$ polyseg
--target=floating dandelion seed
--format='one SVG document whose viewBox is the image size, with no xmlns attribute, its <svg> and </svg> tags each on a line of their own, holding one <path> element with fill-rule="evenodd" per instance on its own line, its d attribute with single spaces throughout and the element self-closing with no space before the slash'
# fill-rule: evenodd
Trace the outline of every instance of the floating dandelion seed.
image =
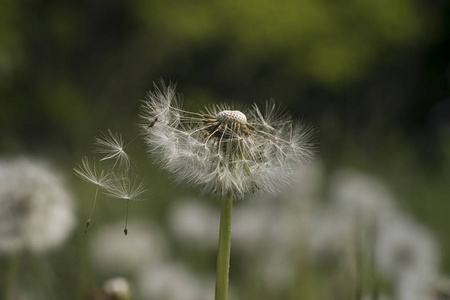
<svg viewBox="0 0 450 300">
<path fill-rule="evenodd" d="M 99 161 L 111 160 L 110 159 L 115 160 L 113 167 L 114 169 L 118 164 L 118 167 L 127 170 L 130 166 L 130 158 L 124 150 L 124 142 L 121 134 L 113 133 L 108 129 L 108 133 L 100 132 L 100 137 L 96 138 L 95 145 L 97 146 L 94 150 L 94 152 L 106 155 Z"/>
<path fill-rule="evenodd" d="M 81 164 L 77 164 L 74 170 L 75 174 L 82 179 L 97 186 L 96 188 L 93 205 L 92 209 L 86 224 L 84 232 L 87 233 L 95 207 L 98 193 L 98 188 L 100 187 L 105 188 L 110 180 L 111 174 L 109 173 L 105 173 L 103 170 L 98 173 L 96 168 L 95 163 L 91 166 L 87 157 L 83 157 Z"/>
<path fill-rule="evenodd" d="M 91 166 L 87 157 L 83 157 L 82 160 L 81 165 L 77 163 L 75 168 L 74 169 L 75 174 L 82 179 L 86 181 L 101 187 L 103 187 L 106 185 L 110 178 L 110 174 L 109 173 L 105 173 L 104 170 L 98 172 L 94 163 L 91 168 Z"/>
<path fill-rule="evenodd" d="M 110 181 L 108 185 L 105 187 L 106 191 L 106 195 L 116 198 L 122 199 L 126 200 L 126 218 L 124 232 L 126 236 L 128 232 L 127 225 L 128 221 L 129 201 L 132 200 L 138 200 L 139 196 L 143 194 L 146 190 L 143 181 L 140 181 L 136 178 L 131 178 L 127 174 L 123 174 L 118 176 L 116 175 L 114 179 Z"/>
<path fill-rule="evenodd" d="M 112 179 L 105 187 L 106 191 L 106 195 L 116 198 L 127 200 L 138 200 L 139 196 L 143 194 L 146 190 L 143 181 L 140 181 L 136 178 L 131 178 L 126 174 L 124 175 L 115 175 L 114 179 Z"/>
<path fill-rule="evenodd" d="M 178 181 L 202 187 L 203 191 L 222 196 L 231 196 L 242 199 L 246 194 L 259 190 L 273 194 L 289 184 L 298 166 L 309 162 L 313 153 L 311 139 L 314 133 L 311 127 L 294 121 L 289 116 L 285 115 L 271 102 L 267 103 L 264 112 L 255 105 L 250 109 L 237 110 L 226 106 L 212 106 L 202 113 L 196 113 L 182 110 L 173 84 L 166 87 L 162 83 L 160 88 L 155 85 L 156 90 L 148 94 L 148 99 L 142 104 L 143 133 L 150 152 L 164 168 L 173 173 Z"/>
</svg>

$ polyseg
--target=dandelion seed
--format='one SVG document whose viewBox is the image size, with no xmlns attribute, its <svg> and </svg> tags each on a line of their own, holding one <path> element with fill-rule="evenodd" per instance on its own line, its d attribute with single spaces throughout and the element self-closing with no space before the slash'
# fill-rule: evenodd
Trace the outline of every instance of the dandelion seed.
<svg viewBox="0 0 450 300">
<path fill-rule="evenodd" d="M 106 195 L 116 198 L 122 199 L 126 200 L 126 217 L 124 233 L 126 235 L 128 234 L 127 223 L 128 223 L 129 201 L 132 200 L 137 200 L 146 190 L 143 181 L 138 181 L 137 178 L 131 179 L 127 174 L 123 174 L 125 175 L 118 176 L 113 180 L 106 186 Z"/>
<path fill-rule="evenodd" d="M 236 109 L 223 105 L 213 106 L 200 113 L 191 112 L 181 109 L 174 85 L 165 86 L 162 82 L 161 88 L 155 85 L 156 90 L 148 94 L 148 99 L 142 104 L 143 133 L 150 152 L 157 160 L 162 167 L 173 173 L 178 181 L 202 187 L 203 191 L 222 196 L 228 195 L 239 198 L 258 190 L 272 194 L 276 194 L 291 181 L 297 167 L 310 161 L 313 154 L 311 139 L 314 134 L 312 127 L 296 122 L 284 114 L 270 101 L 263 113 L 255 104 L 252 109 Z"/>
<path fill-rule="evenodd" d="M 101 187 L 103 187 L 106 185 L 110 178 L 110 174 L 102 170 L 102 171 L 98 172 L 94 163 L 91 167 L 88 157 L 83 157 L 82 160 L 81 164 L 76 164 L 76 167 L 74 169 L 75 174 L 82 179 L 86 181 Z"/>
<path fill-rule="evenodd" d="M 106 173 L 102 170 L 99 174 L 96 169 L 95 163 L 91 166 L 87 157 L 83 157 L 81 164 L 77 164 L 74 170 L 75 174 L 80 177 L 80 178 L 97 186 L 95 193 L 93 205 L 92 209 L 86 224 L 84 232 L 87 233 L 91 220 L 93 213 L 95 209 L 98 192 L 98 188 L 100 187 L 104 188 L 108 183 L 110 179 L 111 175 L 110 173 Z"/>
<path fill-rule="evenodd" d="M 100 137 L 96 139 L 95 143 L 97 147 L 93 150 L 97 153 L 105 154 L 105 156 L 99 161 L 103 161 L 111 159 L 115 160 L 113 167 L 114 169 L 117 164 L 119 168 L 127 170 L 130 166 L 130 158 L 124 150 L 124 144 L 123 139 L 121 134 L 113 133 L 108 129 L 108 133 L 100 132 Z"/>
</svg>

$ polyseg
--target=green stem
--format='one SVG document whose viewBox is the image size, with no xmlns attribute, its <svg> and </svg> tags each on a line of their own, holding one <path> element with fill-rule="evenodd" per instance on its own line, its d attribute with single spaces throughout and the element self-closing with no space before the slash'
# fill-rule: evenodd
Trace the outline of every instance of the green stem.
<svg viewBox="0 0 450 300">
<path fill-rule="evenodd" d="M 5 286 L 4 295 L 6 300 L 8 300 L 13 299 L 13 295 L 17 277 L 18 276 L 19 266 L 20 261 L 19 258 L 19 254 L 16 253 L 11 256 L 9 260 L 7 269 Z"/>
<path fill-rule="evenodd" d="M 217 257 L 216 280 L 216 285 L 215 300 L 226 300 L 228 295 L 229 270 L 230 262 L 231 229 L 231 224 L 232 206 L 233 200 L 231 196 L 229 196 L 221 200 L 221 215 L 220 219 L 219 242 Z"/>
</svg>

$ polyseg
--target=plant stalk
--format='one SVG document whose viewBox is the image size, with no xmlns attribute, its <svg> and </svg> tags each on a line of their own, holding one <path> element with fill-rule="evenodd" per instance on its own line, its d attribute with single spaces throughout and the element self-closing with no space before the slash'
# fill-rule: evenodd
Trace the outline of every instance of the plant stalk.
<svg viewBox="0 0 450 300">
<path fill-rule="evenodd" d="M 231 224 L 232 206 L 233 200 L 231 196 L 229 196 L 221 200 L 221 215 L 220 219 L 219 240 L 218 251 L 217 256 L 216 279 L 216 283 L 215 300 L 227 300 L 228 294 L 229 273 L 230 259 L 231 233 Z"/>
<path fill-rule="evenodd" d="M 12 300 L 14 297 L 14 292 L 16 281 L 18 275 L 20 262 L 19 258 L 19 254 L 15 253 L 10 258 L 7 268 L 5 285 L 4 294 L 3 294 L 6 300 Z"/>
</svg>

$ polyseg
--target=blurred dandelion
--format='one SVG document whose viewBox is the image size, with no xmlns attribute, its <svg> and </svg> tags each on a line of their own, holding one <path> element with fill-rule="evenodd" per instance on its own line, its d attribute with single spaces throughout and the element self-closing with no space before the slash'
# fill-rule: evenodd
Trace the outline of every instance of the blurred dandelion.
<svg viewBox="0 0 450 300">
<path fill-rule="evenodd" d="M 181 263 L 171 262 L 167 262 L 151 268 L 148 268 L 141 273 L 138 279 L 138 287 L 142 299 L 154 299 L 177 300 L 203 300 L 212 299 L 215 290 L 208 289 L 210 282 L 208 277 L 197 274 L 194 272 L 187 266 Z"/>
<path fill-rule="evenodd" d="M 157 264 L 167 256 L 170 249 L 164 234 L 158 225 L 148 221 L 144 221 L 134 220 L 129 223 L 133 227 L 133 231 L 127 236 L 121 235 L 117 235 L 118 230 L 122 227 L 122 223 L 115 223 L 103 226 L 93 233 L 90 250 L 92 260 L 98 269 L 104 273 L 123 274 L 134 274 L 140 270 L 145 266 L 150 267 Z"/>
<path fill-rule="evenodd" d="M 111 278 L 106 281 L 103 285 L 103 289 L 108 296 L 112 299 L 125 300 L 130 300 L 134 297 L 132 297 L 132 292 L 131 287 L 129 282 L 126 278 L 120 277 L 114 277 L 116 278 Z"/>
<path fill-rule="evenodd" d="M 399 280 L 406 277 L 411 274 L 413 275 L 422 274 L 425 278 L 435 277 L 438 273 L 438 267 L 440 259 L 440 253 L 438 243 L 432 233 L 426 228 L 409 218 L 397 214 L 396 218 L 383 222 L 380 227 L 376 245 L 377 264 L 378 270 L 387 277 Z"/>
<path fill-rule="evenodd" d="M 33 252 L 45 252 L 62 244 L 69 235 L 75 224 L 73 202 L 72 197 L 61 177 L 52 170 L 44 163 L 25 158 L 17 158 L 12 160 L 0 162 L 0 252 L 11 253 L 27 250 Z"/>
<path fill-rule="evenodd" d="M 329 188 L 331 201 L 316 209 L 308 220 L 306 242 L 314 263 L 326 268 L 329 279 L 337 293 L 336 299 L 348 299 L 352 297 L 359 299 L 381 299 L 388 296 L 398 300 L 432 299 L 432 283 L 438 277 L 440 256 L 439 246 L 434 236 L 428 229 L 405 214 L 396 203 L 396 199 L 390 191 L 387 184 L 374 176 L 352 170 L 346 169 L 334 173 L 331 177 Z"/>
<path fill-rule="evenodd" d="M 396 201 L 395 197 L 389 189 L 387 184 L 374 176 L 350 169 L 340 169 L 332 175 L 329 188 L 330 196 L 336 205 L 336 209 L 350 216 L 365 219 L 371 219 L 371 221 L 381 221 L 381 219 L 389 217 L 397 212 Z"/>
<path fill-rule="evenodd" d="M 273 236 L 270 235 L 270 228 L 275 225 L 276 220 L 275 215 L 275 211 L 266 200 L 257 202 L 256 199 L 253 199 L 242 204 L 236 212 L 234 216 L 233 231 L 232 233 L 233 241 L 232 247 L 233 251 L 253 253 L 267 243 L 271 244 Z"/>
<path fill-rule="evenodd" d="M 217 237 L 216 231 L 219 225 L 218 218 L 218 214 L 210 208 L 203 205 L 197 201 L 186 199 L 182 199 L 171 206 L 168 216 L 168 221 L 170 229 L 177 240 L 187 247 L 196 247 L 202 249 L 213 249 L 216 247 Z"/>
</svg>

